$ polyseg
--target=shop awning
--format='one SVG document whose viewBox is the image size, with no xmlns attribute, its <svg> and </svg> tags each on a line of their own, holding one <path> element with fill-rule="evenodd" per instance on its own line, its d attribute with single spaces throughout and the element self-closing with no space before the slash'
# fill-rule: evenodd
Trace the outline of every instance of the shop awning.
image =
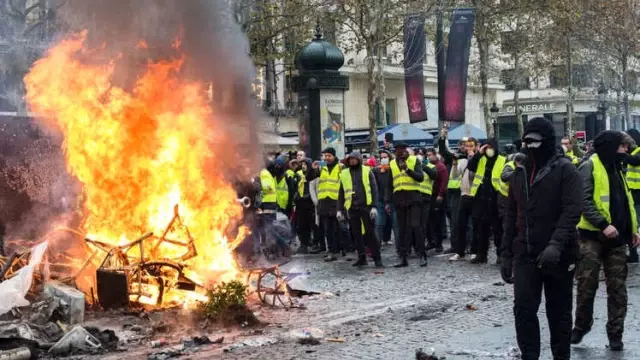
<svg viewBox="0 0 640 360">
<path fill-rule="evenodd" d="M 385 134 L 389 133 L 393 134 L 393 140 L 395 143 L 400 142 L 404 142 L 412 146 L 424 146 L 432 144 L 434 137 L 427 132 L 422 130 L 411 124 L 405 123 L 399 124 L 390 125 L 385 128 L 378 131 L 377 135 L 379 144 L 382 144 Z"/>
<path fill-rule="evenodd" d="M 448 140 L 456 142 L 465 137 L 472 137 L 478 140 L 487 140 L 487 135 L 485 131 L 473 125 L 469 124 L 462 124 L 453 129 L 448 132 Z"/>
</svg>

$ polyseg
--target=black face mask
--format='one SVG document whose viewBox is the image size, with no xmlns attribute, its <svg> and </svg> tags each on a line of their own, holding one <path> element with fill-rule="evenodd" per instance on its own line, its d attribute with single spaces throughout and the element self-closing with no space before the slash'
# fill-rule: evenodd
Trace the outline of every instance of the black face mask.
<svg viewBox="0 0 640 360">
<path fill-rule="evenodd" d="M 616 153 L 616 161 L 619 163 L 625 161 L 627 158 L 627 153 Z"/>
</svg>

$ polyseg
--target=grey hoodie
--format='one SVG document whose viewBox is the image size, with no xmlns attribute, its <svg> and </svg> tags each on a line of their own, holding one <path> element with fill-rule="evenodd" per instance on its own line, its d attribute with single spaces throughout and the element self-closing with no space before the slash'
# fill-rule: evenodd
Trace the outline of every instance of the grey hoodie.
<svg viewBox="0 0 640 360">
<path fill-rule="evenodd" d="M 351 210 L 355 210 L 362 209 L 367 207 L 366 200 L 366 191 L 362 179 L 362 156 L 357 150 L 347 156 L 347 168 L 351 175 L 353 189 Z M 369 181 L 371 189 L 372 203 L 370 206 L 376 206 L 378 195 L 378 190 L 376 180 L 373 171 L 369 171 Z M 340 192 L 340 197 L 339 206 L 341 210 L 344 210 L 344 190 L 341 185 Z M 359 160 L 359 165 L 355 167 L 348 166 L 349 158 L 355 158 Z"/>
</svg>

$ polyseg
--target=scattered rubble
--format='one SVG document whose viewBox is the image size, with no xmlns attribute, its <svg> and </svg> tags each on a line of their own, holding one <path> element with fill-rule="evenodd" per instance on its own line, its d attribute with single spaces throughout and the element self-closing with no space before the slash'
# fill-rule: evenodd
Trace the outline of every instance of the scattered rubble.
<svg viewBox="0 0 640 360">
<path fill-rule="evenodd" d="M 269 337 L 258 337 L 256 338 L 246 339 L 242 341 L 232 344 L 222 350 L 225 352 L 229 352 L 233 351 L 237 349 L 249 347 L 259 347 L 271 345 L 278 343 L 277 339 Z"/>
<path fill-rule="evenodd" d="M 435 356 L 435 351 L 432 347 L 432 349 L 430 349 L 429 354 L 425 353 L 422 349 L 417 349 L 416 352 L 416 360 L 445 360 L 445 358 L 443 357 L 439 357 Z"/>
<path fill-rule="evenodd" d="M 4 351 L 0 351 L 0 360 L 27 360 L 31 359 L 32 355 L 31 350 L 27 347 L 20 347 L 13 349 Z"/>
</svg>

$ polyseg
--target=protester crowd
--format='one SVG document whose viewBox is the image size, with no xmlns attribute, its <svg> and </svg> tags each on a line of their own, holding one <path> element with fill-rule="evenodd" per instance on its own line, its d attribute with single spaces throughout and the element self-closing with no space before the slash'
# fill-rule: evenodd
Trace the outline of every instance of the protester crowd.
<svg viewBox="0 0 640 360">
<path fill-rule="evenodd" d="M 565 137 L 558 146 L 553 125 L 543 117 L 527 121 L 523 137 L 500 149 L 495 138 L 480 142 L 473 138 L 462 138 L 454 149 L 449 147 L 446 128 L 441 131 L 436 147 L 416 148 L 386 139 L 376 157 L 365 158 L 355 151 L 340 160 L 332 147 L 322 150 L 322 159 L 309 159 L 304 152 L 267 155 L 263 169 L 253 184 L 258 215 L 252 223 L 258 235 L 279 216 L 289 219 L 300 243 L 298 253 L 324 254 L 327 262 L 348 259 L 347 253 L 357 252 L 353 267 L 367 266 L 371 259 L 376 267 L 382 267 L 381 249 L 394 249 L 398 257 L 396 268 L 407 267 L 413 253 L 420 267 L 427 266 L 427 253 L 448 254 L 451 262 L 467 260 L 475 265 L 487 263 L 492 242 L 503 281 L 514 284 L 516 331 L 522 359 L 538 359 L 540 355 L 540 334 L 537 314 L 544 291 L 554 359 L 570 359 L 570 343 L 580 343 L 593 324 L 593 307 L 601 267 L 605 273 L 608 307 L 607 333 L 611 350 L 623 350 L 622 336 L 627 308 L 627 264 L 639 262 L 636 247 L 639 243 L 637 209 L 640 204 L 640 132 L 634 129 L 627 132 L 603 131 L 581 149 L 575 140 Z M 574 280 L 578 284 L 574 324 L 572 314 Z M 265 236 L 254 236 L 256 250 Z M 443 248 L 447 238 L 452 246 Z"/>
</svg>

